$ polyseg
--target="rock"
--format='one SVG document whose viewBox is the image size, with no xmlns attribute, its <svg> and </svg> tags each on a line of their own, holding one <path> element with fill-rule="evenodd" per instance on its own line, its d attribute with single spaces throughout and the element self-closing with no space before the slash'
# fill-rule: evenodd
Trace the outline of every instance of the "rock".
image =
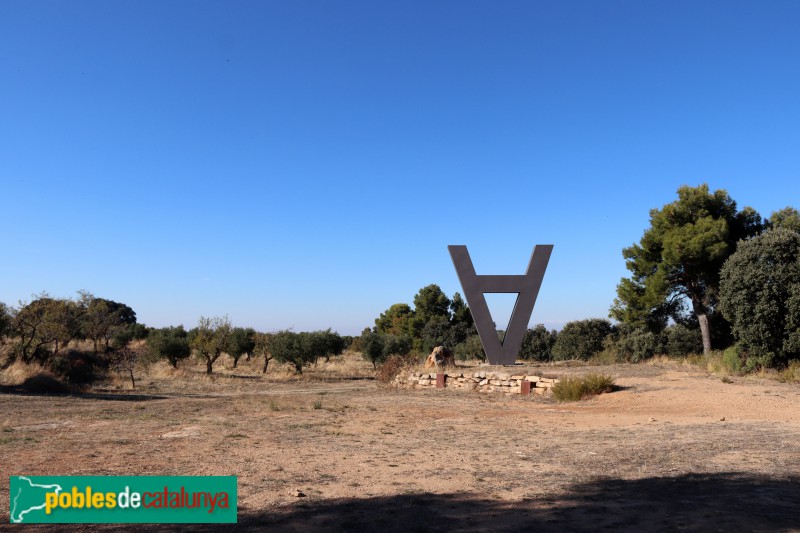
<svg viewBox="0 0 800 533">
<path fill-rule="evenodd" d="M 306 497 L 306 494 L 301 491 L 298 489 L 291 491 L 290 495 L 291 494 L 294 497 L 299 498 Z"/>
</svg>

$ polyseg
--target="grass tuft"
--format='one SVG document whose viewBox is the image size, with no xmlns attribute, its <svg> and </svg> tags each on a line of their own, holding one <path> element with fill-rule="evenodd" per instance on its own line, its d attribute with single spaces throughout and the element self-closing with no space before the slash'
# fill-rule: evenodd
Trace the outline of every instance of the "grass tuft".
<svg viewBox="0 0 800 533">
<path fill-rule="evenodd" d="M 553 388 L 552 391 L 555 398 L 560 401 L 577 401 L 603 393 L 613 392 L 614 388 L 614 380 L 610 375 L 600 374 L 588 374 L 581 377 L 569 377 L 561 379 Z"/>
</svg>

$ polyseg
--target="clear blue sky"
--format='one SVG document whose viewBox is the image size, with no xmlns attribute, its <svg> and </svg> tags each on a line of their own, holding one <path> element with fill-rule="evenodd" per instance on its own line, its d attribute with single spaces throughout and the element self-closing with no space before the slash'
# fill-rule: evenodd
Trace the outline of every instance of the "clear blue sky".
<svg viewBox="0 0 800 533">
<path fill-rule="evenodd" d="M 479 274 L 522 274 L 534 243 L 556 245 L 531 322 L 559 327 L 571 319 L 606 316 L 620 277 L 626 275 L 621 249 L 642 237 L 650 209 L 672 201 L 679 185 L 708 183 L 766 215 L 800 199 L 800 2 L 788 1 L 387 2 L 59 1 L 0 1 L 0 171 L 3 245 L 0 257 L 0 301 L 13 304 L 43 290 L 67 298 L 80 289 L 130 305 L 147 325 L 195 324 L 199 316 L 228 314 L 234 323 L 264 330 L 333 328 L 344 334 L 356 334 L 392 303 L 410 302 L 419 288 L 437 282 L 449 296 L 460 289 L 446 245 L 467 244 Z"/>
</svg>

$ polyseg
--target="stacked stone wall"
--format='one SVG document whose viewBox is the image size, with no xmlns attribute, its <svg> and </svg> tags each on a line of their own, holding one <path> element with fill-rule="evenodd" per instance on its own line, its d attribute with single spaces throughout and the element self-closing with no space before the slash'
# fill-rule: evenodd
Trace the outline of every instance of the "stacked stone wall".
<svg viewBox="0 0 800 533">
<path fill-rule="evenodd" d="M 445 388 L 486 393 L 523 394 L 545 395 L 550 394 L 553 386 L 560 380 L 556 378 L 522 373 L 515 373 L 499 371 L 465 371 L 452 369 L 437 372 L 417 371 L 413 370 L 402 372 L 392 381 L 392 385 L 398 388 L 414 389 Z"/>
</svg>

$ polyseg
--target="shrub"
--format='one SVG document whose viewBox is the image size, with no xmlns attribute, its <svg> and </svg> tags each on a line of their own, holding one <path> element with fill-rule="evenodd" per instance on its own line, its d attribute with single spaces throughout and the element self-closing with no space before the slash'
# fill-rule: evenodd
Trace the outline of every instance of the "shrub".
<svg viewBox="0 0 800 533">
<path fill-rule="evenodd" d="M 569 377 L 561 379 L 552 389 L 554 397 L 559 401 L 578 401 L 588 397 L 604 393 L 612 392 L 614 389 L 614 380 L 611 376 L 603 374 L 588 374 L 581 377 Z"/>
<path fill-rule="evenodd" d="M 544 361 L 548 361 L 552 359 L 552 350 L 557 338 L 557 334 L 556 330 L 550 330 L 549 332 L 543 324 L 538 324 L 532 329 L 527 330 L 523 340 L 519 355 L 519 358 L 525 360 Z"/>
<path fill-rule="evenodd" d="M 486 357 L 479 337 L 476 333 L 467 337 L 465 341 L 458 344 L 453 348 L 454 357 L 459 360 L 468 360 L 477 359 L 484 361 Z"/>
<path fill-rule="evenodd" d="M 603 349 L 603 342 L 606 337 L 614 332 L 614 328 L 608 320 L 602 319 L 589 319 L 577 321 L 568 322 L 558 335 L 552 350 L 553 360 L 560 360 L 578 359 L 587 360 Z"/>
<path fill-rule="evenodd" d="M 389 357 L 381 364 L 376 373 L 376 379 L 382 383 L 390 383 L 400 372 L 414 364 L 413 358 L 409 358 L 408 356 L 394 355 Z"/>
<path fill-rule="evenodd" d="M 95 355 L 73 350 L 71 350 L 63 354 L 55 357 L 51 361 L 50 366 L 53 372 L 64 379 L 69 383 L 75 385 L 86 385 L 95 381 L 98 377 L 97 372 L 108 367 L 107 361 Z"/>
<path fill-rule="evenodd" d="M 792 361 L 786 369 L 779 373 L 777 377 L 778 381 L 786 383 L 800 382 L 800 361 Z"/>
<path fill-rule="evenodd" d="M 672 357 L 684 357 L 690 354 L 701 353 L 703 349 L 702 342 L 702 338 L 699 329 L 692 329 L 680 324 L 675 324 L 668 327 L 663 331 L 662 336 L 663 347 L 666 354 Z"/>
<path fill-rule="evenodd" d="M 395 355 L 406 356 L 411 350 L 412 346 L 412 342 L 410 338 L 406 336 L 398 336 L 365 331 L 361 336 L 362 357 L 372 363 L 374 368 L 377 368 L 379 363 L 384 362 L 390 356 Z"/>
<path fill-rule="evenodd" d="M 739 343 L 730 347 L 723 352 L 722 360 L 722 364 L 726 370 L 735 373 L 747 373 L 775 366 L 775 354 L 768 352 L 762 352 L 758 350 L 745 347 L 743 344 Z"/>
<path fill-rule="evenodd" d="M 786 229 L 774 229 L 750 240 L 740 243 L 736 252 L 725 262 L 720 275 L 720 310 L 731 323 L 734 336 L 745 352 L 749 352 L 746 359 L 757 357 L 759 366 L 764 364 L 775 365 L 800 357 L 800 234 Z"/>
<path fill-rule="evenodd" d="M 618 338 L 614 339 L 611 335 L 607 337 L 604 343 L 604 347 L 606 351 L 610 350 L 616 353 L 618 360 L 635 363 L 651 358 L 655 354 L 659 347 L 659 337 L 642 327 L 627 330 L 620 334 Z"/>
<path fill-rule="evenodd" d="M 70 388 L 50 374 L 44 373 L 39 373 L 25 379 L 23 383 L 19 386 L 24 390 L 34 393 L 45 393 L 60 394 L 70 392 Z"/>
</svg>

